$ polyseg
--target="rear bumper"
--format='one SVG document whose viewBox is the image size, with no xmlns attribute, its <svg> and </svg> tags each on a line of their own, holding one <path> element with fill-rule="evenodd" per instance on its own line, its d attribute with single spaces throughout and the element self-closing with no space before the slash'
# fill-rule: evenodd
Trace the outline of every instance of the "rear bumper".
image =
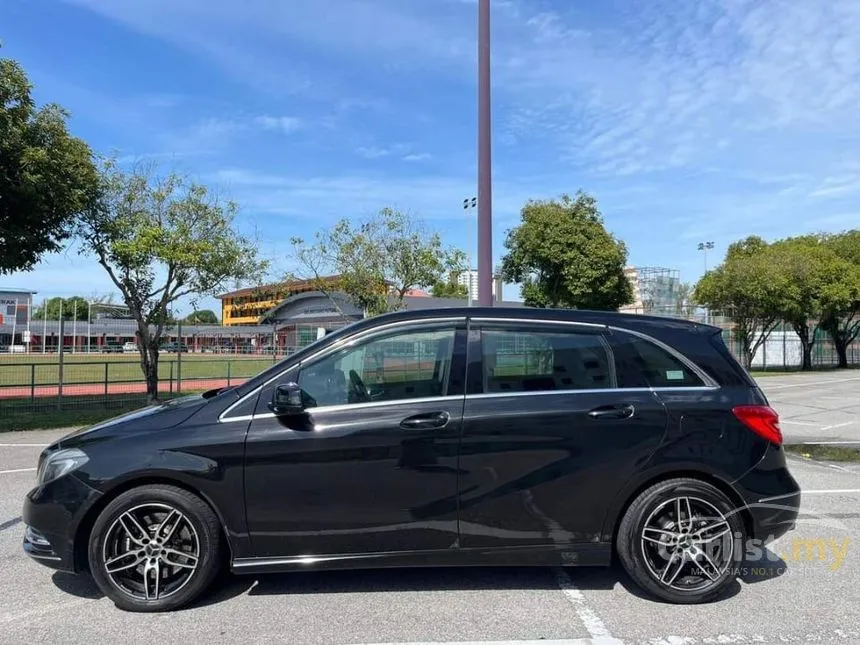
<svg viewBox="0 0 860 645">
<path fill-rule="evenodd" d="M 23 542 L 23 549 L 26 554 L 41 564 L 59 570 L 73 572 L 82 568 L 83 562 L 76 562 L 75 553 L 75 538 L 82 519 L 101 494 L 78 479 L 72 473 L 30 491 L 25 498 L 22 517 L 26 526 Z"/>
<path fill-rule="evenodd" d="M 746 509 L 752 519 L 752 538 L 759 540 L 766 544 L 778 538 L 795 527 L 801 503 L 801 492 L 800 487 L 787 468 L 784 452 L 779 446 L 769 446 L 762 460 L 752 469 L 732 485 L 744 500 Z"/>
</svg>

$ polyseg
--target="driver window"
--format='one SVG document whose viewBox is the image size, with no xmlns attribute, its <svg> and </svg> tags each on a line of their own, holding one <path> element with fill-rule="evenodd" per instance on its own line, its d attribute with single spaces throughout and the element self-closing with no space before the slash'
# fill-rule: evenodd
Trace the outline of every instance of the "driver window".
<svg viewBox="0 0 860 645">
<path fill-rule="evenodd" d="M 306 407 L 312 407 L 442 396 L 447 392 L 452 358 L 455 330 L 435 328 L 431 330 L 416 330 L 377 336 L 329 355 L 301 370 L 298 379 Z"/>
</svg>

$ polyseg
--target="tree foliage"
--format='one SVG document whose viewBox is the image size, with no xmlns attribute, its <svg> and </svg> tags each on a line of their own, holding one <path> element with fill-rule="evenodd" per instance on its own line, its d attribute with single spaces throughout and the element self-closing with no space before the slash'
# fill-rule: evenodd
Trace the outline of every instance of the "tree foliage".
<svg viewBox="0 0 860 645">
<path fill-rule="evenodd" d="M 59 250 L 63 241 L 69 236 L 73 217 L 83 209 L 92 197 L 97 181 L 97 174 L 90 148 L 80 139 L 70 136 L 66 127 L 67 114 L 60 106 L 51 104 L 37 109 L 31 95 L 32 86 L 20 65 L 9 59 L 0 59 L 0 274 L 32 269 L 44 253 Z"/>
<path fill-rule="evenodd" d="M 79 220 L 77 233 L 82 243 L 82 252 L 93 255 L 116 286 L 137 325 L 137 336 L 141 364 L 147 383 L 147 396 L 152 401 L 158 396 L 158 350 L 165 327 L 170 321 L 170 305 L 187 296 L 213 295 L 235 280 L 259 280 L 266 266 L 257 256 L 256 243 L 234 230 L 235 203 L 222 201 L 205 187 L 175 173 L 158 174 L 156 167 L 139 167 L 129 172 L 122 171 L 110 160 L 102 167 L 98 198 Z"/>
<path fill-rule="evenodd" d="M 675 315 L 684 317 L 689 316 L 694 312 L 697 304 L 694 293 L 694 285 L 687 282 L 679 282 L 674 293 L 674 301 Z"/>
<path fill-rule="evenodd" d="M 768 244 L 759 237 L 752 236 L 729 245 L 726 257 L 723 263 L 703 276 L 695 287 L 695 298 L 701 304 L 731 317 L 734 323 L 736 336 L 740 341 L 744 366 L 749 368 L 757 349 L 765 341 L 781 320 L 784 309 L 785 274 L 776 268 L 768 255 Z"/>
<path fill-rule="evenodd" d="M 458 282 L 456 278 L 456 274 L 452 274 L 447 280 L 440 281 L 433 285 L 431 291 L 432 296 L 438 298 L 460 298 L 464 299 L 468 298 L 468 290 L 466 286 Z"/>
<path fill-rule="evenodd" d="M 833 340 L 840 366 L 847 366 L 847 348 L 860 334 L 860 236 L 856 230 L 843 233 L 800 236 L 781 240 L 768 244 L 758 237 L 751 237 L 730 246 L 725 261 L 702 278 L 696 287 L 696 295 L 701 303 L 731 317 L 735 324 L 735 331 L 741 343 L 745 365 L 749 367 L 758 347 L 765 342 L 772 330 L 782 322 L 789 324 L 800 340 L 803 369 L 812 369 L 812 352 L 819 329 L 827 331 Z"/>
<path fill-rule="evenodd" d="M 441 281 L 444 275 L 464 268 L 465 254 L 460 250 L 444 247 L 440 235 L 426 229 L 424 225 L 403 212 L 384 207 L 378 214 L 366 220 L 354 222 L 346 218 L 342 219 L 331 228 L 318 231 L 311 242 L 298 237 L 291 239 L 300 277 L 314 281 L 317 289 L 333 298 L 335 292 L 343 293 L 356 306 L 370 316 L 402 308 L 404 298 L 411 289 L 431 287 Z"/>
<path fill-rule="evenodd" d="M 185 318 L 185 322 L 189 324 L 217 324 L 219 321 L 217 315 L 211 310 L 206 309 L 204 310 L 200 310 L 194 311 Z"/>
<path fill-rule="evenodd" d="M 61 316 L 66 320 L 75 320 L 86 321 L 88 317 L 90 309 L 89 307 L 90 303 L 87 299 L 81 296 L 73 296 L 69 298 L 56 297 L 48 299 L 43 305 L 35 308 L 32 315 L 32 320 L 59 320 Z"/>
<path fill-rule="evenodd" d="M 502 261 L 502 276 L 506 281 L 522 283 L 521 293 L 527 305 L 539 307 L 562 307 L 605 310 L 614 310 L 633 301 L 632 287 L 623 272 L 627 257 L 627 249 L 623 242 L 613 237 L 606 229 L 595 198 L 580 191 L 573 199 L 564 194 L 559 200 L 529 201 L 523 208 L 521 214 L 522 223 L 507 233 L 505 244 L 507 252 Z"/>
<path fill-rule="evenodd" d="M 855 229 L 836 234 L 820 236 L 821 244 L 831 251 L 845 263 L 845 277 L 838 285 L 831 285 L 828 294 L 828 304 L 820 326 L 830 334 L 837 352 L 839 366 L 846 368 L 848 364 L 847 355 L 849 346 L 858 339 L 860 332 L 860 230 Z"/>
</svg>

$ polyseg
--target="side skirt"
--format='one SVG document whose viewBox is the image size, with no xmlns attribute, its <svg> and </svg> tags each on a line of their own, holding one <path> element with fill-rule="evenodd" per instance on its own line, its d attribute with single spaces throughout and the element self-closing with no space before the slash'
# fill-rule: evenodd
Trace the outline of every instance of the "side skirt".
<svg viewBox="0 0 860 645">
<path fill-rule="evenodd" d="M 276 557 L 237 558 L 231 561 L 231 570 L 237 574 L 271 573 L 307 570 L 325 570 L 402 567 L 484 566 L 609 566 L 612 555 L 612 546 L 608 543 L 569 545 L 564 547 L 526 546 L 491 548 L 454 548 L 450 549 L 401 552 L 313 555 Z"/>
</svg>

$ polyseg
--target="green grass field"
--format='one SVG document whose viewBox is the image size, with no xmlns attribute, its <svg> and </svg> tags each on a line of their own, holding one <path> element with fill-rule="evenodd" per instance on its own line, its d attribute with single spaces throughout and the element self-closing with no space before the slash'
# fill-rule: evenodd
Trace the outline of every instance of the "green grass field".
<svg viewBox="0 0 860 645">
<path fill-rule="evenodd" d="M 62 407 L 58 410 L 56 397 L 45 397 L 32 402 L 29 398 L 0 400 L 0 433 L 4 432 L 67 427 L 71 428 L 94 424 L 99 422 L 142 407 L 146 405 L 146 394 L 121 394 L 105 396 L 85 396 L 63 397 Z M 164 393 L 160 400 L 165 401 L 180 395 Z M 183 391 L 181 396 L 197 393 L 196 391 Z"/>
<path fill-rule="evenodd" d="M 144 379 L 137 357 L 129 354 L 80 355 L 66 354 L 64 358 L 63 384 L 104 383 L 138 382 Z M 262 357 L 220 356 L 208 354 L 182 354 L 181 380 L 209 378 L 235 378 L 242 379 L 251 377 L 273 364 L 272 357 Z M 56 385 L 59 379 L 58 359 L 56 355 L 10 355 L 0 357 L 0 387 L 38 385 Z M 161 356 L 159 360 L 159 380 L 177 379 L 180 368 L 175 354 Z"/>
</svg>

